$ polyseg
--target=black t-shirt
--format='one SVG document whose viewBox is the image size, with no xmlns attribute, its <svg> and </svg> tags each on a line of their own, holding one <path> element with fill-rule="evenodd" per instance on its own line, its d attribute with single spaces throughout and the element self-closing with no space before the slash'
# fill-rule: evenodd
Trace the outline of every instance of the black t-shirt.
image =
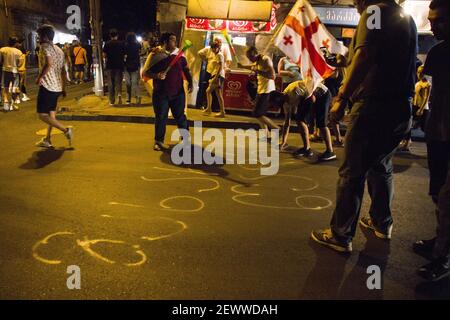
<svg viewBox="0 0 450 320">
<path fill-rule="evenodd" d="M 380 8 L 380 27 L 373 24 L 376 20 L 373 13 L 368 13 L 367 10 L 362 14 L 354 37 L 350 46 L 349 55 L 349 61 L 350 63 L 358 48 L 363 47 L 369 47 L 369 50 L 376 50 L 375 63 L 369 71 L 367 75 L 354 95 L 355 100 L 366 98 L 368 97 L 386 99 L 392 98 L 407 99 L 414 96 L 415 80 L 415 67 L 417 52 L 417 28 L 411 16 L 404 14 L 401 7 L 394 3 L 379 3 L 376 7 Z"/>
<path fill-rule="evenodd" d="M 133 42 L 135 43 L 126 43 L 125 45 L 125 49 L 126 61 L 125 63 L 127 71 L 132 72 L 138 71 L 140 67 L 140 55 L 141 45 L 137 42 Z"/>
<path fill-rule="evenodd" d="M 103 51 L 106 55 L 107 59 L 106 65 L 106 69 L 123 69 L 124 67 L 124 63 L 125 47 L 123 42 L 118 40 L 109 40 L 105 45 L 103 49 Z"/>
</svg>

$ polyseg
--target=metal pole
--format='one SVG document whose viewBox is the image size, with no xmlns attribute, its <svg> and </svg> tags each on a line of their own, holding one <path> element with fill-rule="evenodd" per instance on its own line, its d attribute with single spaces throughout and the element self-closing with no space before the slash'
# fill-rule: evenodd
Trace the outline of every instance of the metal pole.
<svg viewBox="0 0 450 320">
<path fill-rule="evenodd" d="M 103 71 L 102 64 L 103 66 L 102 47 L 102 31 L 100 23 L 100 0 L 89 0 L 90 8 L 90 18 L 91 34 L 93 53 L 93 62 L 94 84 L 94 91 L 95 95 L 100 96 L 104 95 Z"/>
</svg>

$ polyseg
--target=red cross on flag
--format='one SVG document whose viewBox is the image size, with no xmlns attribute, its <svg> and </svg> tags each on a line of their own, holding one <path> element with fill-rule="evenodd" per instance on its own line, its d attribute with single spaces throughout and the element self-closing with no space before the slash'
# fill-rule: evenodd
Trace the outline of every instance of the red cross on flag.
<svg viewBox="0 0 450 320">
<path fill-rule="evenodd" d="M 333 37 L 318 18 L 317 14 L 307 0 L 298 0 L 289 13 L 275 39 L 274 43 L 283 53 L 294 61 L 300 66 L 302 77 L 306 81 L 308 89 L 312 92 L 322 80 L 329 77 L 335 69 L 327 64 L 319 47 L 325 47 L 332 53 L 345 55 L 347 52 L 347 48 Z"/>
</svg>

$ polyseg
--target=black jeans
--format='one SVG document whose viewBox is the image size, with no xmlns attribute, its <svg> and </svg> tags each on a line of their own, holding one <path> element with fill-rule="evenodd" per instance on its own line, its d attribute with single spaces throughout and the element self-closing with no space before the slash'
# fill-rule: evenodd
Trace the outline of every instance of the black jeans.
<svg viewBox="0 0 450 320">
<path fill-rule="evenodd" d="M 187 118 L 185 114 L 185 95 L 184 91 L 175 96 L 171 97 L 168 96 L 163 93 L 153 91 L 153 103 L 155 115 L 155 142 L 164 143 L 169 107 L 176 121 L 178 128 L 188 130 L 188 123 Z"/>
<path fill-rule="evenodd" d="M 393 221 L 391 211 L 391 205 L 393 197 L 393 168 L 392 159 L 398 145 L 410 128 L 411 104 L 407 99 L 394 101 L 390 100 L 376 100 L 372 99 L 356 102 L 353 106 L 345 142 L 344 161 L 339 171 L 339 178 L 337 189 L 336 207 L 331 222 L 331 229 L 337 240 L 347 243 L 351 241 L 355 234 L 362 202 L 366 179 L 368 183 L 368 190 L 372 201 L 369 213 L 376 228 L 383 232 L 388 230 Z"/>
<path fill-rule="evenodd" d="M 122 96 L 122 92 L 123 70 L 119 69 L 108 69 L 107 71 L 108 79 L 109 102 L 114 105 L 116 96 Z"/>
</svg>

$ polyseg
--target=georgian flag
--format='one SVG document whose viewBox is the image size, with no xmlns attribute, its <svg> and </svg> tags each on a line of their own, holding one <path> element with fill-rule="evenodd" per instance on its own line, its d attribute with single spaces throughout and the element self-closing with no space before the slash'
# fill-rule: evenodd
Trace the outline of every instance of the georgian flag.
<svg viewBox="0 0 450 320">
<path fill-rule="evenodd" d="M 285 55 L 289 57 L 300 66 L 302 77 L 305 81 L 309 92 L 312 93 L 319 83 L 331 75 L 335 69 L 327 64 L 319 47 L 326 47 L 330 53 L 345 55 L 347 52 L 347 48 L 333 37 L 325 27 L 310 4 L 307 0 L 298 0 L 291 10 L 286 18 L 284 23 L 274 41 L 274 43 Z"/>
</svg>

